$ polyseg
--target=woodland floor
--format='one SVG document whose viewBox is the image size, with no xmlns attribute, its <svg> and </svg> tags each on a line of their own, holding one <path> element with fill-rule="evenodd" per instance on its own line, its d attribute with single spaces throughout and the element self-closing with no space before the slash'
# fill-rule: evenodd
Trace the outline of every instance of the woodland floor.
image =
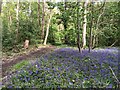
<svg viewBox="0 0 120 90">
<path fill-rule="evenodd" d="M 35 58 L 37 58 L 45 54 L 49 53 L 55 49 L 57 48 L 54 46 L 43 46 L 41 47 L 40 47 L 36 49 L 30 50 L 23 54 L 12 56 L 14 57 L 2 57 L 2 78 L 4 79 L 8 74 L 13 73 L 15 72 L 10 71 L 9 68 L 18 63 L 24 60 L 29 60 L 31 62 L 35 61 Z"/>
<path fill-rule="evenodd" d="M 115 79 L 116 75 L 117 75 L 119 79 L 119 67 L 118 68 L 119 62 L 119 57 L 120 59 L 119 52 L 119 48 L 115 47 L 108 48 L 110 47 L 102 48 L 98 48 L 91 50 L 91 53 L 88 52 L 88 49 L 86 49 L 82 50 L 82 54 L 79 53 L 78 49 L 71 47 L 73 48 L 67 47 L 68 48 L 53 46 L 41 46 L 37 48 L 30 48 L 26 50 L 22 50 L 26 52 L 22 52 L 18 54 L 12 54 L 3 55 L 2 60 L 3 58 L 2 69 L 3 69 L 2 74 L 2 86 L 7 85 L 11 77 L 17 74 L 17 72 L 19 76 L 21 72 L 22 76 L 23 74 L 22 69 L 23 71 L 23 69 L 30 74 L 27 74 L 27 78 L 28 76 L 30 79 L 30 80 L 34 79 L 34 77 L 34 76 L 39 77 L 38 75 L 42 75 L 44 74 L 39 74 L 37 73 L 41 73 L 40 70 L 44 70 L 41 72 L 45 73 L 48 77 L 49 75 L 56 76 L 51 78 L 56 78 L 55 80 L 57 80 L 64 83 L 63 79 L 63 75 L 67 83 L 71 85 L 71 84 L 69 80 L 76 80 L 76 84 L 73 85 L 79 85 L 82 80 L 84 81 L 84 79 L 86 81 L 85 85 L 87 84 L 87 81 L 86 80 L 89 80 L 92 85 L 93 82 L 93 85 L 101 87 L 113 87 L 118 87 L 119 83 L 119 81 L 116 82 L 117 79 Z M 22 67 L 22 65 L 24 66 L 28 65 L 23 63 L 21 65 L 20 63 L 23 62 L 28 62 L 33 64 L 30 64 L 29 68 L 25 67 Z M 34 72 L 30 68 L 30 66 L 36 68 Z M 45 79 L 52 83 L 52 80 L 54 80 L 54 79 Z M 17 67 L 19 68 L 19 66 L 23 68 L 20 70 L 15 68 Z M 33 73 L 34 73 L 33 76 L 31 76 L 31 72 Z M 89 87 L 89 84 L 88 86 L 83 86 L 85 87 Z M 73 76 L 72 79 L 71 79 L 71 75 Z M 80 76 L 82 78 L 79 78 L 79 74 Z M 25 76 L 26 78 L 26 75 L 26 74 L 24 74 Z M 45 85 L 48 83 L 44 83 Z M 43 72 L 46 71 L 47 69 L 47 72 Z M 27 80 L 26 82 L 23 83 L 27 83 Z M 82 73 L 79 72 L 83 71 L 82 72 Z M 37 79 L 35 79 L 35 80 L 39 80 Z M 22 83 L 22 82 L 23 81 L 19 82 Z M 20 72 L 19 74 L 18 71 Z M 58 73 L 53 73 L 56 72 Z M 15 82 L 16 84 L 16 79 Z M 99 80 L 99 84 L 98 82 Z M 104 86 L 103 85 L 104 82 Z"/>
</svg>

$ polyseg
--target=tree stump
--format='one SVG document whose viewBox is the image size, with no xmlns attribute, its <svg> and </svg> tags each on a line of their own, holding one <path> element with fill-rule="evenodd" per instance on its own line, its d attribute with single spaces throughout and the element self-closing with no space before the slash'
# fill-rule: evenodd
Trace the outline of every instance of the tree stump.
<svg viewBox="0 0 120 90">
<path fill-rule="evenodd" d="M 25 40 L 24 45 L 24 49 L 28 49 L 29 45 L 29 40 Z"/>
</svg>

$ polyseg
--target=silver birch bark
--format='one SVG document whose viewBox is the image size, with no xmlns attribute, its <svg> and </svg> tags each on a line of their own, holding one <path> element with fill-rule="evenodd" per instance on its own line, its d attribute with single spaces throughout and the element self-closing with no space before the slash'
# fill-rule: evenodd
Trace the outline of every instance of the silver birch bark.
<svg viewBox="0 0 120 90">
<path fill-rule="evenodd" d="M 86 44 L 86 36 L 87 24 L 87 9 L 88 1 L 90 0 L 86 0 L 84 4 L 84 13 L 83 20 L 84 18 L 83 23 L 83 28 L 82 41 L 82 47 L 85 48 Z"/>
</svg>

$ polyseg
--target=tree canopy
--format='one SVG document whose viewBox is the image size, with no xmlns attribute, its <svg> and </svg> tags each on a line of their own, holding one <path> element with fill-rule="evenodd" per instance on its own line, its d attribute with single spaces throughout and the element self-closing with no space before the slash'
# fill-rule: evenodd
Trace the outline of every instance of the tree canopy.
<svg viewBox="0 0 120 90">
<path fill-rule="evenodd" d="M 3 19 L 2 43 L 4 49 L 9 50 L 13 49 L 13 47 L 20 48 L 22 47 L 24 41 L 27 39 L 29 40 L 31 45 L 43 44 L 51 44 L 55 45 L 59 44 L 76 45 L 77 47 L 77 42 L 78 40 L 81 45 L 80 47 L 82 48 L 91 47 L 91 48 L 103 46 L 118 46 L 120 45 L 119 40 L 120 40 L 119 36 L 120 32 L 119 27 L 119 9 L 120 3 L 118 2 L 102 2 L 98 3 L 94 2 L 87 2 L 87 0 L 84 2 L 56 2 L 58 3 L 50 2 L 41 2 L 38 0 L 38 2 L 21 2 L 17 0 L 17 2 L 12 2 L 14 1 L 4 3 L 3 1 L 2 6 L 1 18 Z M 76 38 L 79 34 L 79 39 Z"/>
</svg>

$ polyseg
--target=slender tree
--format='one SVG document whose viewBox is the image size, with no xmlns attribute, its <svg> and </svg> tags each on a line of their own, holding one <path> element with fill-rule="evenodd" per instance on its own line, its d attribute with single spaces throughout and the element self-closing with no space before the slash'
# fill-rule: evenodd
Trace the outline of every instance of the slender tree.
<svg viewBox="0 0 120 90">
<path fill-rule="evenodd" d="M 65 32 L 67 29 L 67 18 L 65 18 L 66 16 L 66 12 L 67 4 L 67 0 L 65 0 L 64 3 L 64 15 L 65 13 L 64 22 L 64 28 Z M 67 45 L 68 42 L 67 37 L 66 33 L 64 39 L 65 37 L 65 42 Z"/>
<path fill-rule="evenodd" d="M 46 32 L 45 39 L 43 44 L 46 45 L 47 41 L 47 40 L 49 33 L 50 22 L 52 17 L 52 13 L 50 9 L 50 15 L 48 19 L 47 27 Z"/>
<path fill-rule="evenodd" d="M 84 18 L 83 23 L 83 32 L 82 36 L 83 34 L 82 41 L 82 47 L 85 48 L 86 44 L 86 35 L 87 23 L 87 9 L 88 1 L 90 0 L 85 0 L 84 5 L 84 13 L 83 20 Z"/>
<path fill-rule="evenodd" d="M 11 33 L 11 30 L 12 18 L 10 9 L 8 9 L 8 29 Z M 10 8 L 9 5 L 8 8 Z"/>
<path fill-rule="evenodd" d="M 92 47 L 92 34 L 93 22 L 93 8 L 94 10 L 93 5 L 91 2 L 90 6 L 91 4 L 91 14 L 90 27 L 90 33 L 89 37 L 90 35 L 89 40 L 89 53 L 91 51 Z"/>
<path fill-rule="evenodd" d="M 16 11 L 16 19 L 17 23 L 15 24 L 17 24 L 16 31 L 16 44 L 18 40 L 19 27 L 19 6 L 20 0 L 17 0 L 17 4 Z"/>
<path fill-rule="evenodd" d="M 97 19 L 96 26 L 96 30 L 97 34 L 99 31 L 98 31 L 100 24 L 100 20 L 102 16 L 102 21 L 103 19 L 102 15 L 103 16 L 105 12 L 105 8 L 106 0 L 104 0 L 103 4 L 99 9 L 95 10 L 94 11 L 94 12 L 98 10 L 99 12 L 100 10 L 100 13 Z M 94 48 L 96 46 L 98 46 L 98 35 L 96 34 L 94 34 L 93 47 Z M 102 13 L 101 11 L 102 9 Z"/>
<path fill-rule="evenodd" d="M 1 16 L 2 6 L 2 0 L 0 0 L 0 14 Z"/>
<path fill-rule="evenodd" d="M 119 25 L 118 30 L 120 30 L 120 25 L 119 26 L 120 20 L 120 13 L 118 14 L 118 18 L 119 16 L 117 23 L 118 27 Z M 117 35 L 118 41 L 119 42 L 120 42 L 120 37 L 119 34 L 120 36 L 120 31 L 119 31 Z M 120 2 L 119 0 L 117 7 L 118 5 L 118 9 L 119 8 L 120 8 Z M 120 10 L 120 9 L 119 9 L 117 11 L 120 12 Z M 120 43 L 119 44 L 118 42 L 118 46 L 120 46 Z M 119 79 L 120 77 L 120 72 L 119 74 Z M 119 87 L 120 89 L 120 84 Z M 119 68 L 119 70 L 120 70 L 120 69 Z"/>
<path fill-rule="evenodd" d="M 32 6 L 30 0 L 29 3 L 29 18 L 31 23 L 32 21 L 31 17 L 32 7 L 31 9 Z"/>
<path fill-rule="evenodd" d="M 38 24 L 40 27 L 40 0 L 38 0 Z"/>
<path fill-rule="evenodd" d="M 42 33 L 41 38 L 44 42 L 44 33 L 45 21 L 45 0 L 43 0 L 42 7 Z"/>
<path fill-rule="evenodd" d="M 2 42 L 2 25 L 1 18 L 0 19 L 0 42 Z M 1 60 L 2 50 L 2 43 L 0 43 L 0 58 Z M 0 16 L 1 16 L 2 6 L 2 0 L 0 0 Z"/>
<path fill-rule="evenodd" d="M 49 30 L 52 17 L 56 12 L 57 14 L 57 8 L 53 8 L 55 9 L 50 9 L 50 12 L 48 13 L 49 15 L 48 14 L 49 18 L 48 16 L 48 21 L 46 29 L 46 33 L 44 41 L 44 45 L 46 45 L 48 36 L 49 34 Z"/>
<path fill-rule="evenodd" d="M 79 2 L 80 4 L 79 0 L 78 0 L 77 5 L 77 31 L 78 29 L 77 34 L 77 45 L 80 53 L 82 53 L 81 49 L 80 40 L 80 26 L 79 13 Z"/>
</svg>

